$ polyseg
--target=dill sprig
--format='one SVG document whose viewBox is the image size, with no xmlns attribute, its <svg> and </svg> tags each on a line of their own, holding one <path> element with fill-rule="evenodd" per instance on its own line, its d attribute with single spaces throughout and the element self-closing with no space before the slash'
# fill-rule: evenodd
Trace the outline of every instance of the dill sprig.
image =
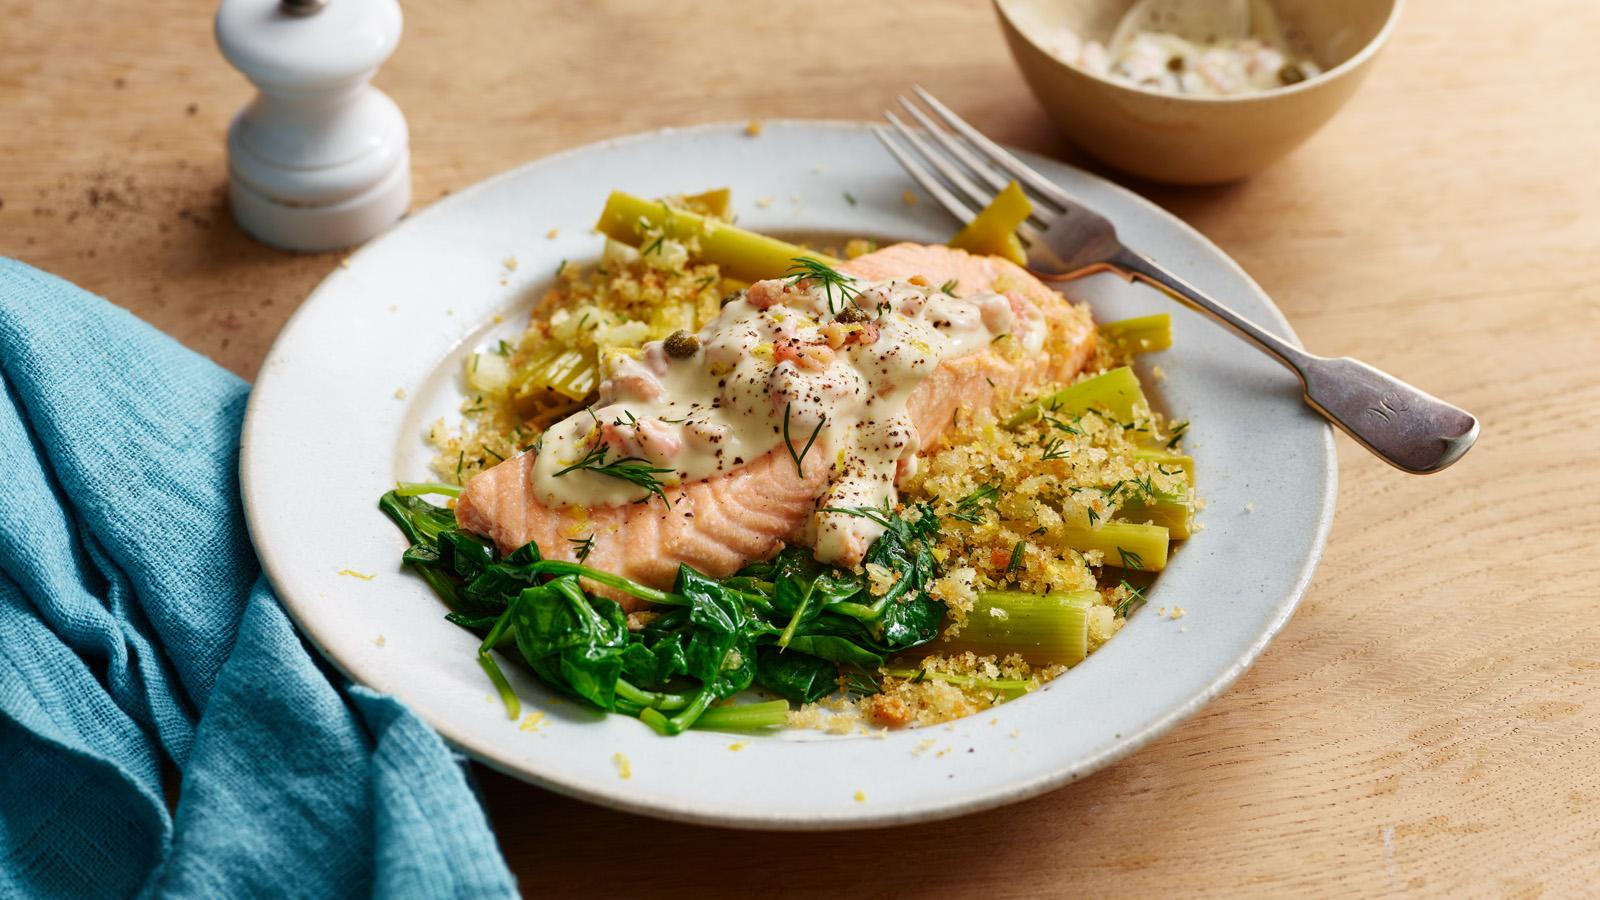
<svg viewBox="0 0 1600 900">
<path fill-rule="evenodd" d="M 998 496 L 1000 488 L 998 484 L 991 484 L 980 487 L 957 502 L 955 510 L 947 517 L 972 524 L 980 524 L 983 504 L 992 504 Z"/>
<path fill-rule="evenodd" d="M 805 443 L 802 449 L 797 453 L 790 435 L 790 420 L 792 408 L 792 401 L 788 401 L 785 407 L 782 434 L 788 450 L 795 464 L 798 478 L 804 479 L 803 460 L 808 453 L 827 421 L 827 417 L 823 416 Z"/>
<path fill-rule="evenodd" d="M 815 281 L 823 286 L 830 313 L 838 311 L 838 307 L 847 302 L 853 302 L 861 292 L 853 286 L 855 279 L 838 271 L 825 263 L 809 257 L 794 257 L 786 275 L 792 285 L 805 280 Z M 834 293 L 838 291 L 839 299 L 836 304 Z"/>
<path fill-rule="evenodd" d="M 1041 460 L 1048 461 L 1068 458 L 1071 454 L 1070 448 L 1064 447 L 1061 438 L 1051 438 L 1042 444 Z"/>
<path fill-rule="evenodd" d="M 882 689 L 881 677 L 874 673 L 863 671 L 851 671 L 841 676 L 840 683 L 842 688 L 850 694 L 866 696 L 881 693 Z"/>
<path fill-rule="evenodd" d="M 1120 584 L 1129 594 L 1115 607 L 1115 615 L 1125 618 L 1136 603 L 1142 604 L 1145 599 L 1142 591 L 1132 585 L 1127 580 L 1122 580 Z"/>
<path fill-rule="evenodd" d="M 652 466 L 649 461 L 638 457 L 626 457 L 607 461 L 610 447 L 598 439 L 598 434 L 595 443 L 578 461 L 555 472 L 553 477 L 558 477 L 577 470 L 584 470 L 631 483 L 662 499 L 667 506 L 671 505 L 663 490 L 663 484 L 657 476 L 672 473 L 675 469 Z"/>
<path fill-rule="evenodd" d="M 958 279 L 950 279 L 940 285 L 939 290 L 946 295 L 954 296 L 955 291 L 959 285 Z"/>
<path fill-rule="evenodd" d="M 1117 548 L 1123 568 L 1134 570 L 1140 570 L 1144 568 L 1144 564 L 1142 558 L 1138 553 L 1120 547 Z"/>
<path fill-rule="evenodd" d="M 1081 416 L 1076 419 L 1070 424 L 1047 413 L 1041 414 L 1041 420 L 1046 423 L 1051 427 L 1071 435 L 1078 436 L 1083 436 L 1084 433 L 1076 426 L 1081 420 Z"/>
</svg>

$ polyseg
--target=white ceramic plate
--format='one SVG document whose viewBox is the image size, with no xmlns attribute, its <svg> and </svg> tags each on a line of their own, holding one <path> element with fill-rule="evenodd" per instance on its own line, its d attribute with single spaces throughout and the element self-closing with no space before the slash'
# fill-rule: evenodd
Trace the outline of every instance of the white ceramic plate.
<svg viewBox="0 0 1600 900">
<path fill-rule="evenodd" d="M 757 738 L 698 732 L 665 739 L 629 717 L 599 715 L 558 699 L 521 671 L 511 677 L 527 708 L 546 714 L 535 729 L 508 720 L 474 658 L 475 637 L 443 621 L 440 602 L 399 563 L 404 540 L 374 503 L 394 482 L 426 477 L 428 422 L 458 414 L 462 354 L 517 331 L 561 261 L 593 258 L 601 244 L 590 228 L 611 188 L 652 196 L 731 185 L 741 225 L 777 233 L 847 234 L 937 242 L 948 238 L 954 225 L 927 200 L 909 206 L 901 197 L 911 185 L 863 126 L 847 123 L 772 122 L 755 138 L 737 124 L 658 132 L 592 145 L 526 165 L 442 200 L 360 251 L 324 281 L 287 325 L 264 365 L 249 405 L 240 473 L 251 532 L 266 571 L 292 616 L 321 652 L 350 678 L 404 700 L 455 745 L 493 767 L 555 790 L 613 807 L 673 819 L 740 827 L 816 829 L 890 825 L 981 810 L 1056 788 L 1123 757 L 1199 709 L 1236 679 L 1289 617 L 1307 585 L 1332 519 L 1335 473 L 1330 430 L 1300 404 L 1295 378 L 1219 328 L 1147 290 L 1102 275 L 1070 286 L 1103 321 L 1156 311 L 1174 312 L 1176 347 L 1146 359 L 1168 375 L 1154 390 L 1169 413 L 1193 420 L 1187 445 L 1196 459 L 1204 529 L 1179 549 L 1129 626 L 1086 662 L 1034 694 L 967 721 L 874 737 L 795 731 Z M 1058 163 L 1030 157 L 1029 162 L 1114 220 L 1124 238 L 1271 329 L 1290 333 L 1279 311 L 1235 264 L 1194 230 L 1128 191 Z M 1188 611 L 1180 621 L 1157 616 L 1157 609 L 1177 605 Z"/>
</svg>

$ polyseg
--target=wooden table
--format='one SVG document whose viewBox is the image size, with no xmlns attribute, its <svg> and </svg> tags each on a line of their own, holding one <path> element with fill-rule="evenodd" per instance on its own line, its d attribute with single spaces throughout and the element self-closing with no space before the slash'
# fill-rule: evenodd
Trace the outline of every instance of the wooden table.
<svg viewBox="0 0 1600 900">
<path fill-rule="evenodd" d="M 1600 339 L 1600 82 L 1592 60 L 1600 7 L 1591 0 L 1415 0 L 1371 81 L 1336 121 L 1291 158 L 1247 183 L 1201 191 L 1134 186 L 1196 225 L 1242 263 L 1280 303 L 1307 344 L 1325 354 L 1356 354 L 1478 412 L 1485 424 L 1480 446 L 1449 472 L 1423 479 L 1394 472 L 1340 438 L 1340 509 L 1324 561 L 1300 612 L 1250 673 L 1222 699 L 1135 757 L 1071 787 L 1006 810 L 894 832 L 780 836 L 674 826 L 597 809 L 482 771 L 482 786 L 507 856 L 527 893 L 702 897 L 761 892 L 848 896 L 1233 893 L 1572 895 L 1600 890 Z M 690 0 L 480 0 L 408 6 L 406 38 L 378 81 L 409 115 L 418 204 L 547 152 L 654 126 L 778 116 L 869 119 L 910 83 L 925 84 L 997 138 L 1071 159 L 1013 69 L 986 4 L 975 0 L 761 2 Z M 0 1 L 0 251 L 58 273 L 125 306 L 241 375 L 252 376 L 283 321 L 339 257 L 285 255 L 246 240 L 225 211 L 224 127 L 250 91 L 216 54 L 205 0 L 110 3 Z"/>
</svg>

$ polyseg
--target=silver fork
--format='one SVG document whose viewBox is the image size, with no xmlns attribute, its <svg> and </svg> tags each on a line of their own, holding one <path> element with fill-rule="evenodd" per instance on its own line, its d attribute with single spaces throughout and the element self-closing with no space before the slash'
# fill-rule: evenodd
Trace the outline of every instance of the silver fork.
<svg viewBox="0 0 1600 900">
<path fill-rule="evenodd" d="M 1145 256 L 1122 245 L 1111 221 L 1071 198 L 1066 192 L 976 130 L 920 86 L 915 91 L 933 112 L 933 117 L 903 95 L 898 101 L 923 129 L 914 131 L 891 111 L 884 112 L 900 144 L 884 125 L 874 126 L 874 133 L 917 183 L 955 217 L 966 223 L 1013 179 L 1030 195 L 1035 211 L 1018 232 L 1028 251 L 1028 269 L 1046 281 L 1068 281 L 1103 271 L 1151 286 L 1227 326 L 1293 371 L 1300 379 L 1307 404 L 1386 462 L 1411 473 L 1432 473 L 1448 467 L 1469 450 L 1479 434 L 1478 419 L 1463 410 L 1355 359 L 1315 357 L 1262 329 Z"/>
</svg>

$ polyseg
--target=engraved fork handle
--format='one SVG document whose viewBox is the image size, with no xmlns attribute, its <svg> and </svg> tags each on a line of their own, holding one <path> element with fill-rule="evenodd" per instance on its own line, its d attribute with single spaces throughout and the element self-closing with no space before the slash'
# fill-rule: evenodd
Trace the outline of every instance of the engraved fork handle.
<svg viewBox="0 0 1600 900">
<path fill-rule="evenodd" d="M 1142 255 L 1122 247 L 1108 262 L 1073 274 L 1074 278 L 1096 271 L 1113 271 L 1130 280 L 1145 283 L 1224 324 L 1271 355 L 1296 374 L 1302 383 L 1306 402 L 1337 427 L 1391 465 L 1408 472 L 1423 474 L 1439 471 L 1454 463 L 1475 443 L 1480 425 L 1473 415 L 1377 369 L 1349 357 L 1333 359 L 1311 355 L 1264 330 Z"/>
</svg>

